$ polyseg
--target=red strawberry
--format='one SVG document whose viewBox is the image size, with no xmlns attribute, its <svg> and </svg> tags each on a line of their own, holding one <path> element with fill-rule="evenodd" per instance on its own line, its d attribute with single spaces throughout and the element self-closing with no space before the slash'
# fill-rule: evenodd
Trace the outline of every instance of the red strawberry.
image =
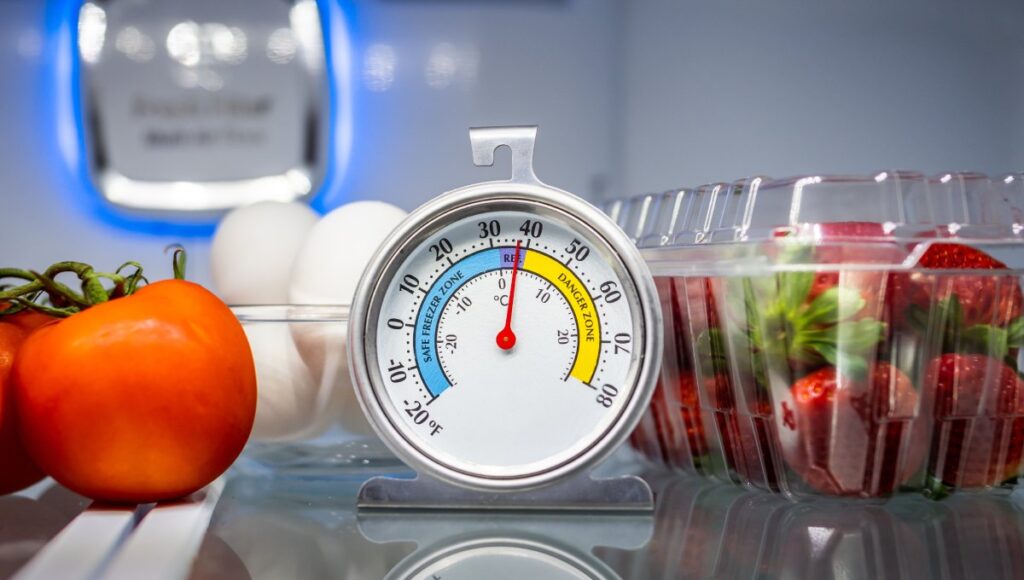
<svg viewBox="0 0 1024 580">
<path fill-rule="evenodd" d="M 695 277 L 688 278 L 677 278 L 673 290 L 675 300 L 674 302 L 684 321 L 688 319 L 697 330 L 711 328 L 716 330 L 720 326 L 716 303 L 711 278 Z M 683 332 L 688 332 L 690 328 L 682 328 Z"/>
<path fill-rule="evenodd" d="M 628 438 L 628 445 L 639 452 L 642 452 L 643 446 L 643 433 L 639 424 L 630 434 Z"/>
<path fill-rule="evenodd" d="M 655 446 L 651 440 L 649 425 L 652 420 L 650 414 L 652 409 L 649 409 L 647 414 L 642 417 L 640 421 L 628 437 L 628 444 L 641 455 L 646 458 L 656 462 L 661 461 L 660 454 L 655 454 L 653 450 Z"/>
<path fill-rule="evenodd" d="M 779 490 L 778 473 L 773 458 L 771 441 L 775 438 L 772 429 L 771 406 L 766 396 L 759 397 L 744 409 L 738 403 L 728 376 L 723 373 L 704 379 L 704 385 L 709 395 L 711 413 L 727 466 L 737 483 L 750 483 L 762 489 Z"/>
<path fill-rule="evenodd" d="M 825 265 L 848 264 L 892 264 L 901 262 L 904 252 L 894 243 L 882 224 L 874 222 L 833 222 L 814 225 L 815 237 L 820 241 L 814 252 L 813 263 Z M 856 290 L 864 300 L 864 307 L 851 318 L 856 320 L 871 317 L 881 319 L 887 318 L 885 310 L 892 296 L 892 286 L 889 282 L 889 273 L 881 268 L 877 270 L 850 270 L 834 269 L 815 272 L 814 281 L 807 299 L 812 301 L 829 289 L 839 287 Z"/>
<path fill-rule="evenodd" d="M 935 275 L 919 272 L 894 276 L 895 293 L 898 303 L 897 313 L 904 314 L 912 306 L 926 310 L 934 304 L 940 304 L 956 297 L 963 318 L 957 322 L 967 327 L 980 324 L 985 325 L 1005 326 L 1021 315 L 1022 295 L 1020 286 L 1016 276 L 987 273 Z M 1003 270 L 1007 268 L 1006 264 L 973 247 L 954 243 L 933 243 L 917 263 L 919 267 L 932 270 Z"/>
<path fill-rule="evenodd" d="M 932 360 L 926 379 L 929 388 L 934 388 L 936 420 L 929 463 L 929 471 L 947 485 L 958 487 L 980 487 L 997 485 L 1018 474 L 1024 450 L 1024 382 L 1014 370 L 999 360 L 981 355 L 947 354 Z"/>
<path fill-rule="evenodd" d="M 922 267 L 930 269 L 1004 269 L 1008 266 L 982 251 L 972 247 L 955 243 L 933 243 L 917 263 Z"/>
<path fill-rule="evenodd" d="M 655 278 L 665 316 L 665 333 L 666 349 L 663 361 L 664 379 L 667 383 L 676 382 L 673 392 L 663 390 L 656 392 L 652 404 L 658 423 L 658 432 L 667 464 L 686 470 L 703 471 L 707 466 L 708 448 L 705 436 L 697 384 L 691 366 L 689 312 L 687 302 L 679 300 L 677 286 L 683 288 L 688 283 L 686 279 Z"/>
<path fill-rule="evenodd" d="M 667 465 L 683 469 L 703 471 L 709 456 L 709 450 L 704 423 L 698 397 L 698 390 L 695 377 L 687 372 L 680 376 L 678 390 L 675 396 L 679 399 L 671 404 L 667 393 L 659 386 L 652 399 L 651 410 L 657 430 L 658 441 L 663 454 L 663 458 Z"/>
<path fill-rule="evenodd" d="M 706 429 L 717 434 L 730 475 L 740 483 L 752 482 L 762 487 L 767 487 L 765 471 L 774 472 L 771 461 L 762 460 L 757 441 L 758 436 L 749 417 L 742 415 L 737 403 L 727 365 L 729 358 L 726 352 L 714 292 L 716 285 L 711 278 L 693 278 L 678 280 L 674 291 L 679 300 L 675 305 L 679 311 L 687 313 L 689 326 L 676 329 L 677 335 L 686 337 L 686 347 L 694 349 L 700 368 L 700 379 L 708 400 L 704 403 L 709 409 L 710 420 L 705 426 L 698 408 L 696 375 L 681 373 L 679 393 L 684 424 L 701 424 L 700 432 L 687 428 L 688 433 L 702 445 L 702 449 L 709 450 Z M 690 343 L 689 336 L 696 336 L 696 343 Z M 763 414 L 770 416 L 770 405 L 766 405 L 767 413 Z"/>
<path fill-rule="evenodd" d="M 651 459 L 664 465 L 671 465 L 672 448 L 676 437 L 667 419 L 663 382 L 659 381 L 655 389 L 649 408 L 651 422 L 653 426 L 656 443 L 647 443 L 641 451 Z"/>
<path fill-rule="evenodd" d="M 882 361 L 869 370 L 870 379 L 853 379 L 828 366 L 807 375 L 792 385 L 791 393 L 795 407 L 792 427 L 798 432 L 795 441 L 782 450 L 787 462 L 811 488 L 831 495 L 876 496 L 891 494 L 916 471 L 925 455 L 926 433 L 920 428 L 911 430 L 919 397 L 907 375 Z"/>
<path fill-rule="evenodd" d="M 795 376 L 799 376 L 825 365 L 836 365 L 845 360 L 863 369 L 867 359 L 872 358 L 878 345 L 887 335 L 891 289 L 887 267 L 902 260 L 902 250 L 891 239 L 881 224 L 866 222 L 837 222 L 804 227 L 800 239 L 775 243 L 776 259 L 780 264 L 794 264 L 794 268 L 781 271 L 773 276 L 756 277 L 725 284 L 725 303 L 729 305 L 730 321 L 745 329 L 751 348 L 754 369 L 751 374 L 767 389 L 767 367 L 780 369 L 787 365 Z M 808 265 L 819 265 L 815 270 L 803 269 Z"/>
<path fill-rule="evenodd" d="M 696 378 L 693 374 L 686 372 L 679 377 L 678 394 L 679 407 L 678 411 L 685 433 L 690 452 L 694 458 L 706 458 L 708 451 L 708 446 L 702 417 Z"/>
</svg>

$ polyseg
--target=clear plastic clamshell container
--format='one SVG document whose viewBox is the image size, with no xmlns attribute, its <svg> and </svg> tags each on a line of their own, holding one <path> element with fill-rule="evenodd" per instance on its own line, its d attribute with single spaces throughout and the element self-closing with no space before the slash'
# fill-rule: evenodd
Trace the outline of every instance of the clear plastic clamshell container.
<svg viewBox="0 0 1024 580">
<path fill-rule="evenodd" d="M 827 496 L 874 498 L 910 491 L 940 498 L 954 491 L 1008 489 L 1016 484 L 1024 454 L 1024 382 L 1017 371 L 1024 362 L 1021 278 L 1024 266 L 1024 173 L 991 178 L 977 173 L 953 173 L 929 177 L 913 172 L 889 171 L 863 177 L 809 176 L 776 180 L 758 177 L 621 200 L 605 207 L 641 248 L 656 280 L 664 315 L 665 351 L 659 386 L 631 444 L 656 464 L 797 498 Z"/>
</svg>

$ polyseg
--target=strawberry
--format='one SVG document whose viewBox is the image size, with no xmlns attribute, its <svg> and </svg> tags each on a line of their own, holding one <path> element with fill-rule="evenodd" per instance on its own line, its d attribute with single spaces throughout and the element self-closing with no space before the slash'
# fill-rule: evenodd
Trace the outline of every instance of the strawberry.
<svg viewBox="0 0 1024 580">
<path fill-rule="evenodd" d="M 676 285 L 687 283 L 685 278 L 654 278 L 665 317 L 665 351 L 662 380 L 652 399 L 651 407 L 656 420 L 658 438 L 664 453 L 664 460 L 670 466 L 688 470 L 702 471 L 708 458 L 696 382 L 691 369 L 688 331 L 689 317 L 686 303 L 678 301 Z"/>
<path fill-rule="evenodd" d="M 934 391 L 936 420 L 929 462 L 929 472 L 947 486 L 971 488 L 997 485 L 1018 475 L 1024 449 L 1024 384 L 1017 372 L 999 360 L 988 356 L 967 354 L 945 354 L 931 361 L 925 384 Z"/>
<path fill-rule="evenodd" d="M 827 364 L 836 365 L 842 358 L 846 367 L 856 366 L 862 371 L 887 332 L 891 291 L 886 265 L 901 262 L 902 252 L 880 224 L 869 222 L 837 222 L 804 226 L 800 231 L 801 238 L 776 241 L 773 249 L 780 264 L 794 266 L 773 275 L 740 279 L 728 285 L 726 299 L 730 316 L 744 332 L 749 347 L 737 349 L 750 351 L 752 373 L 761 388 L 767 389 L 766 376 L 799 376 Z M 879 264 L 878 268 L 864 269 L 865 264 Z M 846 264 L 858 264 L 860 268 L 847 268 Z"/>
<path fill-rule="evenodd" d="M 841 240 L 870 238 L 873 243 L 886 234 L 880 224 L 854 223 L 816 225 L 813 233 L 819 245 L 795 242 L 781 246 L 780 262 L 797 264 L 825 264 L 827 269 L 806 271 L 795 268 L 768 276 L 736 278 L 715 286 L 722 293 L 728 307 L 727 332 L 711 330 L 699 338 L 710 345 L 711 356 L 701 356 L 702 364 L 731 361 L 743 383 L 723 390 L 728 395 L 716 406 L 715 419 L 728 463 L 734 472 L 760 488 L 782 489 L 779 447 L 779 428 L 771 392 L 772 384 L 779 383 L 781 389 L 789 389 L 789 377 L 798 377 L 823 367 L 840 367 L 850 374 L 865 374 L 885 335 L 886 298 L 888 273 L 883 269 L 865 271 L 839 268 L 843 263 L 892 263 L 896 246 L 890 243 L 837 244 Z M 728 357 L 713 345 L 726 342 L 731 350 Z M 733 392 L 744 397 L 742 410 L 731 397 Z"/>
<path fill-rule="evenodd" d="M 897 312 L 913 321 L 935 304 L 944 311 L 950 311 L 950 316 L 943 315 L 941 322 L 964 328 L 978 325 L 1006 326 L 1021 316 L 1022 294 L 1016 276 L 989 273 L 936 275 L 920 272 L 895 276 L 893 280 L 898 304 Z M 930 270 L 1006 270 L 1006 264 L 975 248 L 961 244 L 943 242 L 930 245 L 918 262 L 918 267 Z M 918 320 L 921 327 L 925 322 Z"/>
<path fill-rule="evenodd" d="M 784 457 L 797 474 L 813 489 L 833 495 L 874 497 L 891 493 L 912 476 L 924 459 L 927 434 L 920 428 L 912 429 L 919 397 L 908 377 L 901 370 L 881 361 L 858 379 L 855 374 L 841 373 L 833 366 L 823 367 L 796 381 L 790 388 L 795 416 L 790 426 L 796 431 L 796 439 L 783 449 Z"/>
<path fill-rule="evenodd" d="M 685 372 L 679 377 L 678 392 L 678 413 L 685 431 L 685 437 L 689 447 L 689 451 L 695 463 L 699 463 L 707 459 L 708 451 L 708 445 L 701 413 L 696 377 L 689 372 Z"/>
<path fill-rule="evenodd" d="M 725 357 L 719 333 L 709 330 L 698 341 L 698 351 L 704 364 L 703 384 L 709 399 L 709 405 L 726 463 L 732 475 L 741 484 L 751 483 L 760 488 L 779 490 L 776 467 L 770 450 L 773 433 L 771 429 L 771 404 L 764 390 L 755 390 L 753 394 L 754 400 L 748 400 L 745 412 L 740 406 L 729 375 L 723 369 Z"/>
<path fill-rule="evenodd" d="M 1007 265 L 982 251 L 962 244 L 944 242 L 942 243 L 933 243 L 919 260 L 918 265 L 928 269 L 1006 269 Z"/>
<path fill-rule="evenodd" d="M 677 285 L 677 296 L 685 296 L 686 302 L 679 303 L 679 307 L 690 314 L 688 330 L 698 337 L 692 345 L 699 365 L 699 377 L 706 395 L 709 421 L 706 428 L 717 434 L 730 475 L 739 483 L 753 482 L 761 484 L 764 480 L 762 464 L 770 464 L 760 461 L 756 438 L 748 421 L 740 414 L 727 367 L 728 360 L 714 296 L 712 278 L 693 278 L 685 281 L 684 285 Z M 688 419 L 687 401 L 697 402 L 697 375 L 684 375 L 680 382 L 680 400 L 683 404 L 684 421 Z M 702 429 L 700 434 L 705 449 L 709 449 L 706 436 Z"/>
<path fill-rule="evenodd" d="M 881 318 L 893 288 L 888 283 L 889 274 L 881 268 L 877 270 L 843 270 L 835 267 L 844 264 L 893 264 L 902 261 L 903 253 L 886 232 L 883 224 L 875 222 L 829 222 L 805 226 L 802 235 L 815 239 L 815 245 L 799 244 L 787 249 L 783 261 L 796 261 L 823 265 L 827 268 L 816 271 L 807 298 L 810 302 L 830 289 L 839 287 L 858 292 L 865 304 L 852 318 L 857 319 L 869 317 Z"/>
<path fill-rule="evenodd" d="M 641 426 L 639 424 L 630 434 L 628 438 L 628 445 L 639 452 L 643 454 L 643 434 Z"/>
<path fill-rule="evenodd" d="M 811 293 L 816 275 L 812 272 L 780 272 L 769 278 L 750 279 L 745 290 L 747 306 L 746 335 L 749 345 L 753 375 L 763 385 L 768 369 L 773 369 L 776 375 L 801 375 L 825 365 L 838 365 L 841 361 L 845 369 L 865 371 L 868 358 L 872 357 L 885 333 L 886 324 L 867 311 L 867 302 L 862 296 L 862 289 L 844 284 L 828 288 L 815 296 Z"/>
<path fill-rule="evenodd" d="M 658 442 L 654 424 L 654 417 L 649 413 L 643 417 L 630 436 L 629 440 L 632 447 L 645 458 L 657 464 L 663 462 L 663 455 Z"/>
</svg>

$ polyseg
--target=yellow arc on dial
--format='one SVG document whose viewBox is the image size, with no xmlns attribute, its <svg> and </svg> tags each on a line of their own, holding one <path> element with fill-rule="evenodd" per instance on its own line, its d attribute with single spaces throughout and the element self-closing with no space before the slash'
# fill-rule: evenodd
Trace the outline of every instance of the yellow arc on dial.
<svg viewBox="0 0 1024 580">
<path fill-rule="evenodd" d="M 523 269 L 534 273 L 546 279 L 558 289 L 572 309 L 578 329 L 578 348 L 576 358 L 569 375 L 588 385 L 593 378 L 598 364 L 601 345 L 600 321 L 591 295 L 576 275 L 562 263 L 545 254 L 534 251 L 527 251 L 523 264 Z"/>
</svg>

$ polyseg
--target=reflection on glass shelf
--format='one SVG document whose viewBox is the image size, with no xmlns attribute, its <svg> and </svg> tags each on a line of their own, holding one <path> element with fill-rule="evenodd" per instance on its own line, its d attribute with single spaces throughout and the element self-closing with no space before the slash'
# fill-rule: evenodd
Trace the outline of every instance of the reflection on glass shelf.
<svg viewBox="0 0 1024 580">
<path fill-rule="evenodd" d="M 282 481 L 237 477 L 227 484 L 192 578 L 427 578 L 491 578 L 498 569 L 529 580 L 560 578 L 660 579 L 665 578 L 1024 578 L 1024 513 L 1017 497 L 963 495 L 936 502 L 917 497 L 898 498 L 882 505 L 844 500 L 795 504 L 759 492 L 749 492 L 699 479 L 652 480 L 659 497 L 655 517 L 546 516 L 407 512 L 378 515 L 356 512 L 354 504 L 359 483 Z"/>
<path fill-rule="evenodd" d="M 919 497 L 900 497 L 881 505 L 849 500 L 793 503 L 759 492 L 749 492 L 697 478 L 667 482 L 659 487 L 655 538 L 643 549 L 632 553 L 602 549 L 597 553 L 625 578 L 968 578 L 1024 578 L 1024 510 L 1014 497 L 964 494 L 936 502 Z"/>
<path fill-rule="evenodd" d="M 506 512 L 448 512 L 444 513 L 407 511 L 364 514 L 360 516 L 360 530 L 364 536 L 380 543 L 415 542 L 416 550 L 392 567 L 384 578 L 428 580 L 439 578 L 450 580 L 470 580 L 492 577 L 498 570 L 507 578 L 560 579 L 586 578 L 616 580 L 621 578 L 592 552 L 595 545 L 613 545 L 634 549 L 649 540 L 651 520 L 648 515 L 557 513 L 513 514 Z"/>
<path fill-rule="evenodd" d="M 214 578 L 291 579 L 298 580 L 328 578 L 383 578 L 391 567 L 412 550 L 409 544 L 378 545 L 365 538 L 359 530 L 354 504 L 359 482 L 276 480 L 268 478 L 235 477 L 228 481 L 212 520 L 206 540 L 196 560 L 192 578 Z"/>
</svg>

